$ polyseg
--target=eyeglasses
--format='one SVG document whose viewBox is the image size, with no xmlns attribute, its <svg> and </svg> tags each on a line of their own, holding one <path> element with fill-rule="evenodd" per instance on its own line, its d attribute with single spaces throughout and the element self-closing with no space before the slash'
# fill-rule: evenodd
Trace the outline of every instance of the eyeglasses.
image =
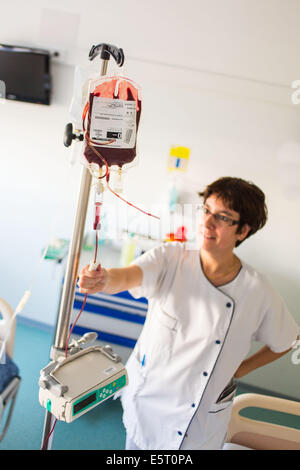
<svg viewBox="0 0 300 470">
<path fill-rule="evenodd" d="M 217 225 L 223 225 L 225 224 L 229 226 L 233 226 L 234 225 L 239 224 L 239 221 L 234 220 L 229 217 L 219 214 L 215 214 L 209 211 L 209 209 L 204 205 L 200 205 L 196 208 L 205 214 L 206 215 L 212 215 Z"/>
</svg>

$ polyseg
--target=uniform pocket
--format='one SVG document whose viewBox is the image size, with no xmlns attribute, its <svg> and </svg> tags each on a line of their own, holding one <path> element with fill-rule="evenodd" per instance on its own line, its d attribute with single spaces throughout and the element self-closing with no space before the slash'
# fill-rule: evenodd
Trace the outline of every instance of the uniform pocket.
<svg viewBox="0 0 300 470">
<path fill-rule="evenodd" d="M 162 309 L 157 312 L 157 316 L 155 330 L 155 334 L 157 337 L 155 350 L 163 350 L 168 353 L 168 357 L 173 350 L 174 343 L 176 338 L 178 324 L 178 320 Z"/>
<path fill-rule="evenodd" d="M 124 401 L 127 399 L 132 400 L 139 392 L 144 385 L 145 377 L 141 363 L 136 355 L 135 350 L 130 357 L 126 365 L 128 376 L 128 386 L 119 391 L 116 397 L 120 396 Z"/>
<path fill-rule="evenodd" d="M 212 450 L 222 449 L 226 438 L 228 427 L 230 421 L 232 408 L 232 399 L 231 401 L 220 403 L 212 405 L 208 413 L 207 418 L 205 429 L 206 439 L 201 449 L 206 450 Z"/>
<path fill-rule="evenodd" d="M 159 323 L 164 326 L 170 330 L 175 331 L 173 332 L 177 331 L 176 329 L 178 321 L 178 320 L 165 311 L 164 310 L 160 310 L 158 313 L 157 318 Z"/>
<path fill-rule="evenodd" d="M 209 411 L 209 413 L 217 413 L 224 410 L 229 407 L 232 403 L 235 395 L 236 394 L 237 386 L 236 382 L 233 378 L 227 385 L 223 391 L 222 391 L 217 400 L 211 407 Z"/>
<path fill-rule="evenodd" d="M 206 429 L 206 434 L 207 438 L 205 444 L 203 445 L 203 449 L 221 449 L 226 439 L 227 431 L 231 416 L 232 407 L 233 399 L 228 399 L 228 401 L 213 404 L 210 409 L 207 416 Z"/>
<path fill-rule="evenodd" d="M 167 364 L 171 357 L 173 350 L 177 334 L 177 328 L 178 322 L 176 318 L 170 315 L 165 311 L 160 308 L 156 310 L 152 320 L 151 328 L 146 332 L 143 335 L 140 346 L 141 360 L 144 365 L 143 368 L 146 375 L 150 366 L 154 366 L 158 365 Z"/>
<path fill-rule="evenodd" d="M 222 411 L 227 409 L 232 404 L 232 400 L 227 400 L 229 401 L 218 403 L 216 403 L 212 405 L 209 411 L 209 413 L 218 413 Z"/>
</svg>

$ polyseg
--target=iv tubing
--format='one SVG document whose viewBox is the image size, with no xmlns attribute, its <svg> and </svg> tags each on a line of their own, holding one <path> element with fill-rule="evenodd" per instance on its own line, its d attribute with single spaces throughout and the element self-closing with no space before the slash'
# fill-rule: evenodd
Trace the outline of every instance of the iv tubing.
<svg viewBox="0 0 300 470">
<path fill-rule="evenodd" d="M 72 332 L 83 311 L 87 300 L 87 295 L 89 294 L 85 294 L 84 300 L 80 311 L 70 329 L 66 343 L 65 350 L 65 357 L 67 357 L 67 354 L 69 342 Z M 98 231 L 96 231 L 96 244 L 95 248 L 94 261 L 93 260 L 94 265 L 96 265 L 98 250 Z"/>
<path fill-rule="evenodd" d="M 90 141 L 89 137 L 85 136 L 87 141 L 88 146 L 89 146 L 94 153 L 100 158 L 105 165 L 106 167 L 106 172 L 104 176 L 100 177 L 102 178 L 106 175 L 107 186 L 110 191 L 116 196 L 124 202 L 134 208 L 138 210 L 146 215 L 153 217 L 159 220 L 160 218 L 139 208 L 126 200 L 119 195 L 110 187 L 109 183 L 110 175 L 110 171 L 107 162 L 104 158 L 94 147 L 90 145 L 91 139 Z"/>
<path fill-rule="evenodd" d="M 54 430 L 55 426 L 57 422 L 57 417 L 55 420 L 52 428 L 45 440 L 44 442 L 41 450 L 45 450 L 44 449 L 50 437 Z"/>
</svg>

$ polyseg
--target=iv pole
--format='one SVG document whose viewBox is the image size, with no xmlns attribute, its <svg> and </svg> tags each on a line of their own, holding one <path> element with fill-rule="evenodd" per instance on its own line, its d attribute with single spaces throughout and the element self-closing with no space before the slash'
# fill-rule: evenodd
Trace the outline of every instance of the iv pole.
<svg viewBox="0 0 300 470">
<path fill-rule="evenodd" d="M 67 340 L 74 301 L 75 293 L 75 289 L 77 281 L 80 256 L 81 251 L 90 192 L 92 176 L 87 168 L 83 167 L 74 225 L 72 235 L 68 256 L 63 287 L 60 302 L 60 306 L 57 320 L 54 343 L 51 349 L 50 355 L 51 359 L 55 359 L 58 352 L 63 353 Z M 101 44 L 92 47 L 88 58 L 92 60 L 100 53 L 101 64 L 100 77 L 107 73 L 108 62 L 111 54 L 114 58 L 119 66 L 122 66 L 124 62 L 124 55 L 123 50 L 108 44 Z M 55 422 L 55 417 L 46 409 L 43 432 L 42 445 L 44 450 L 51 450 L 53 437 L 53 431 L 46 443 L 45 442 L 51 431 Z M 67 146 L 69 146 L 76 136 L 72 135 Z"/>
</svg>

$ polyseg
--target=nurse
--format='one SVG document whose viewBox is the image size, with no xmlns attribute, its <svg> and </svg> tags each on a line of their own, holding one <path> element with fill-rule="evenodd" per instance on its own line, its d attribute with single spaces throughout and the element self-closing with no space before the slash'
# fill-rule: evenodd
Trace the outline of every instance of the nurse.
<svg viewBox="0 0 300 470">
<path fill-rule="evenodd" d="M 128 267 L 107 269 L 99 267 L 97 271 L 89 272 L 87 266 L 82 269 L 79 278 L 80 292 L 92 294 L 101 291 L 111 295 L 128 289 L 134 297 L 146 297 L 149 303 L 146 320 L 140 336 L 126 366 L 129 376 L 129 385 L 122 390 L 123 421 L 127 432 L 126 449 L 166 450 L 221 449 L 225 441 L 236 386 L 235 379 L 240 378 L 252 371 L 279 358 L 290 350 L 297 340 L 299 328 L 279 294 L 274 290 L 265 276 L 243 261 L 234 253 L 234 249 L 266 224 L 267 212 L 264 193 L 255 185 L 239 178 L 223 177 L 207 186 L 204 192 L 198 194 L 203 198 L 202 217 L 199 229 L 201 238 L 200 249 L 191 250 L 183 243 L 176 242 L 166 243 L 143 254 Z M 256 353 L 246 358 L 253 340 L 260 341 L 265 345 Z"/>
</svg>

